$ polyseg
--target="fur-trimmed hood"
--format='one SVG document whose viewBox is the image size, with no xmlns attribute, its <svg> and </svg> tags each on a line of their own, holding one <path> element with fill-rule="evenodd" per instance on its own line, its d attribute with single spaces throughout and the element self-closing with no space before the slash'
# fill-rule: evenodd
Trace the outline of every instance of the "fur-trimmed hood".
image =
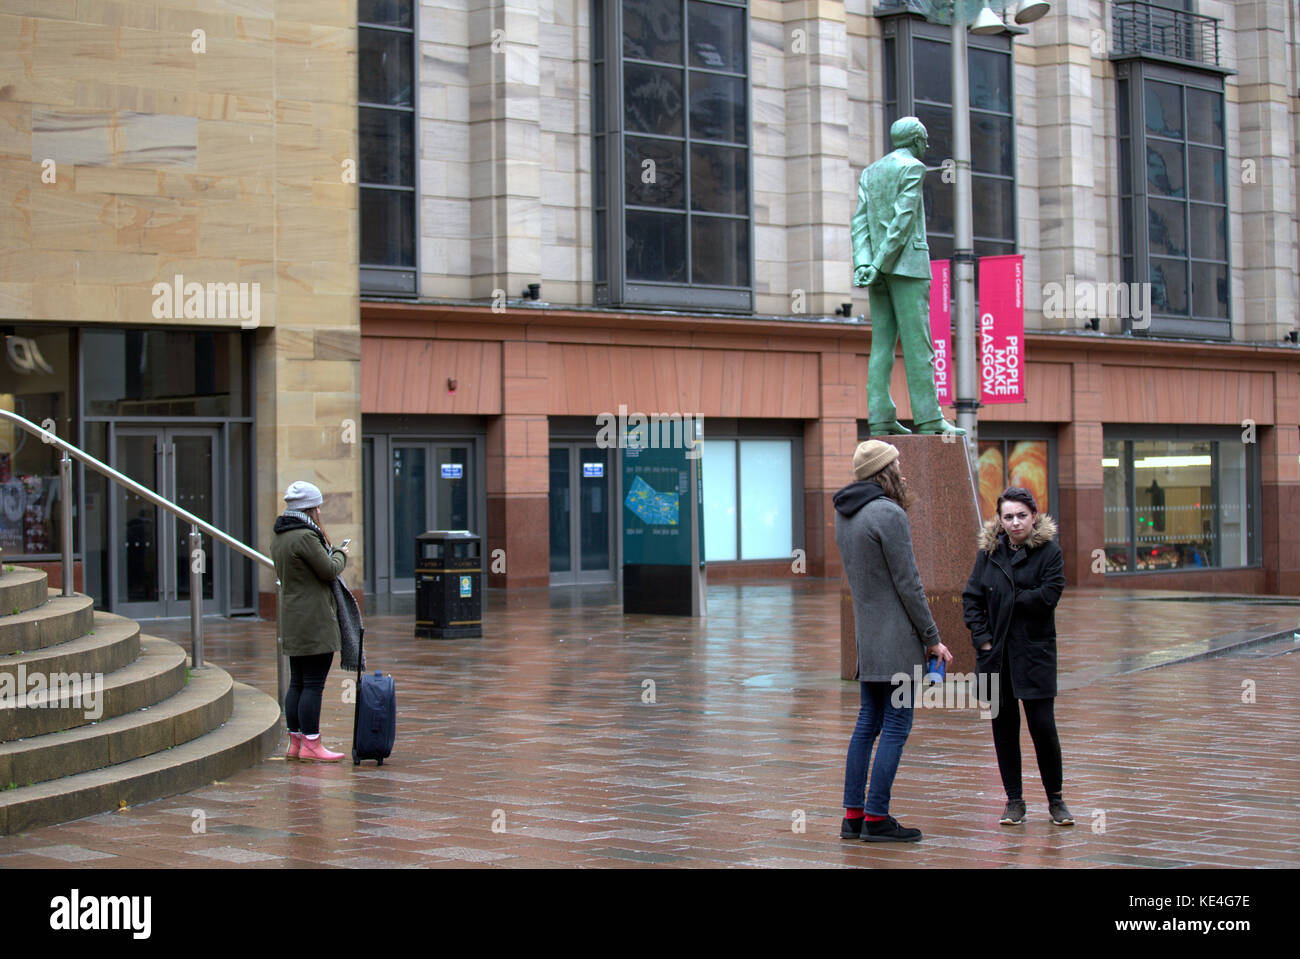
<svg viewBox="0 0 1300 959">
<path fill-rule="evenodd" d="M 1029 536 L 1024 545 L 1030 548 L 1042 546 L 1056 538 L 1058 527 L 1056 521 L 1046 513 L 1040 513 Z M 996 549 L 1001 530 L 999 519 L 995 517 L 985 522 L 978 538 L 978 545 L 981 550 L 991 553 Z"/>
</svg>

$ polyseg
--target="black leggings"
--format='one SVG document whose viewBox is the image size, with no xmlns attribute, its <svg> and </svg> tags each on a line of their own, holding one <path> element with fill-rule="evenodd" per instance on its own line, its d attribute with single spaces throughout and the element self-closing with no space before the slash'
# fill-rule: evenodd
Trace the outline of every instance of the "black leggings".
<svg viewBox="0 0 1300 959">
<path fill-rule="evenodd" d="M 334 654 L 330 653 L 289 657 L 291 676 L 285 702 L 286 723 L 290 732 L 312 735 L 318 734 L 323 691 Z"/>
<path fill-rule="evenodd" d="M 1009 800 L 1023 800 L 1020 743 L 1019 702 L 1023 702 L 1027 723 L 1034 746 L 1041 779 L 1048 797 L 1061 794 L 1063 778 L 1061 750 L 1054 717 L 1054 697 L 1019 700 L 1014 697 L 1009 672 L 1005 666 L 999 678 L 999 709 L 992 721 L 995 749 L 1003 785 Z"/>
</svg>

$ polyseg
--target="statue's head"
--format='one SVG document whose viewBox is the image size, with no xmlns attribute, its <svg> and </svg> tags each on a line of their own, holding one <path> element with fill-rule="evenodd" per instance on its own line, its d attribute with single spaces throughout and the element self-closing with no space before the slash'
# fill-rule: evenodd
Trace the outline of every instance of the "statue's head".
<svg viewBox="0 0 1300 959">
<path fill-rule="evenodd" d="M 910 148 L 918 159 L 924 155 L 928 146 L 928 133 L 924 125 L 917 117 L 907 116 L 899 119 L 893 123 L 890 129 L 890 136 L 895 148 Z"/>
</svg>

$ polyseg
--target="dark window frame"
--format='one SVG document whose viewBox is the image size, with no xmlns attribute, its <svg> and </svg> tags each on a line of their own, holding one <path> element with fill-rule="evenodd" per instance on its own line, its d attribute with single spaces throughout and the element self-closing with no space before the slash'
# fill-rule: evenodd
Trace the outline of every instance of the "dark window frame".
<svg viewBox="0 0 1300 959">
<path fill-rule="evenodd" d="M 623 56 L 623 0 L 592 0 L 592 16 L 593 280 L 593 298 L 596 305 L 656 308 L 686 308 L 725 312 L 753 313 L 755 281 L 754 174 L 752 68 L 749 0 L 673 0 L 680 8 L 683 92 L 682 134 L 666 138 L 683 146 L 684 203 L 680 212 L 685 220 L 684 258 L 686 283 L 628 279 L 626 246 L 628 205 L 625 190 L 626 107 L 623 94 L 626 65 L 665 66 L 659 62 Z M 746 162 L 744 214 L 732 214 L 693 210 L 690 197 L 692 145 L 743 146 Z M 741 78 L 745 89 L 744 144 L 694 138 L 690 125 L 690 80 L 697 74 Z M 741 285 L 695 284 L 692 277 L 692 236 L 695 219 L 730 220 L 745 224 L 747 235 L 745 268 L 748 283 Z M 692 1 L 742 10 L 744 27 L 743 47 L 745 59 L 743 72 L 692 65 L 690 53 L 689 12 Z M 653 134 L 632 131 L 631 136 L 655 138 Z M 631 212 L 643 212 L 636 205 Z"/>
<path fill-rule="evenodd" d="M 1152 283 L 1148 170 L 1148 152 L 1150 140 L 1182 145 L 1182 197 L 1154 196 L 1159 201 L 1178 200 L 1184 205 L 1185 254 L 1181 256 L 1159 255 L 1161 259 L 1181 260 L 1187 264 L 1187 314 L 1160 313 L 1153 302 L 1149 328 L 1135 329 L 1129 316 L 1123 319 L 1123 332 L 1150 337 L 1183 337 L 1227 341 L 1232 339 L 1231 252 L 1231 230 L 1227 109 L 1223 71 L 1176 67 L 1135 56 L 1116 62 L 1117 166 L 1120 170 L 1118 231 L 1120 243 L 1121 277 L 1124 283 Z M 1223 154 L 1223 203 L 1191 198 L 1190 181 L 1190 146 L 1212 146 L 1189 139 L 1187 95 L 1188 88 L 1218 96 L 1223 110 L 1223 141 L 1215 146 Z M 1151 135 L 1146 124 L 1146 86 L 1150 82 L 1179 86 L 1183 107 L 1181 139 Z M 1224 280 L 1228 285 L 1225 317 L 1197 316 L 1195 310 L 1193 271 L 1198 263 L 1222 267 Z M 1222 209 L 1224 225 L 1224 260 L 1193 256 L 1192 206 Z"/>
<path fill-rule="evenodd" d="M 412 0 L 404 0 L 411 5 L 410 27 L 368 22 L 358 18 L 358 51 L 361 35 L 366 31 L 404 35 L 410 37 L 411 75 L 411 97 L 409 106 L 362 101 L 358 88 L 358 139 L 357 176 L 358 198 L 358 251 L 360 262 L 360 294 L 366 295 L 418 297 L 421 230 L 419 226 L 420 188 L 418 141 L 420 80 L 418 48 L 419 26 L 419 4 Z M 361 157 L 365 148 L 360 142 L 363 128 L 361 117 L 366 110 L 380 110 L 404 113 L 410 116 L 410 126 L 412 162 L 411 184 L 372 183 L 362 180 Z M 412 263 L 396 265 L 365 263 L 362 245 L 365 234 L 363 220 L 366 194 L 381 191 L 411 194 L 411 237 Z M 365 70 L 366 65 L 358 55 L 358 72 Z"/>
</svg>

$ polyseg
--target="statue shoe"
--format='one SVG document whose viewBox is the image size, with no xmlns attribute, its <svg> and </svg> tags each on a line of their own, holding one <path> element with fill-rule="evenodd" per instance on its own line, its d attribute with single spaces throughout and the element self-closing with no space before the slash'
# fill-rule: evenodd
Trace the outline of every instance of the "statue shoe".
<svg viewBox="0 0 1300 959">
<path fill-rule="evenodd" d="M 869 435 L 910 435 L 912 431 L 902 426 L 897 420 L 884 424 L 873 424 L 869 425 Z"/>
<path fill-rule="evenodd" d="M 939 434 L 966 435 L 966 431 L 949 423 L 945 419 L 941 418 L 940 419 L 917 425 L 917 432 L 921 434 Z"/>
</svg>

